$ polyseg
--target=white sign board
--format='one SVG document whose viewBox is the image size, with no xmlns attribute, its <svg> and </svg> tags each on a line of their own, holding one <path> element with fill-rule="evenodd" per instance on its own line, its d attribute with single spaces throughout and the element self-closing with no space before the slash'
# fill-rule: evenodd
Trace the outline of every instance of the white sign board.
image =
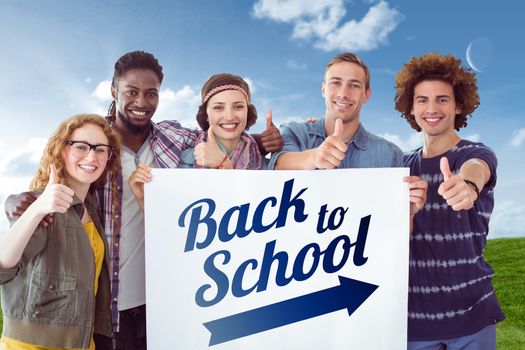
<svg viewBox="0 0 525 350">
<path fill-rule="evenodd" d="M 401 179 L 409 174 L 407 168 L 383 168 L 379 169 L 348 169 L 321 171 L 260 171 L 189 169 L 153 169 L 153 181 L 145 187 L 147 319 L 148 348 L 156 350 L 165 349 L 406 349 L 406 343 L 409 228 L 409 187 Z"/>
</svg>

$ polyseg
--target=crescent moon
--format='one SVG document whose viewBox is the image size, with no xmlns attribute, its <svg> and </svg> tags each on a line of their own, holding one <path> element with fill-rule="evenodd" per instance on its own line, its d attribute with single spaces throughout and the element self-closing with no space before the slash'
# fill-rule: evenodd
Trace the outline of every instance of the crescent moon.
<svg viewBox="0 0 525 350">
<path fill-rule="evenodd" d="M 467 48 L 466 53 L 466 58 L 467 62 L 471 68 L 477 72 L 482 72 L 479 68 L 475 66 L 472 56 L 472 48 L 473 42 L 470 42 Z"/>
</svg>

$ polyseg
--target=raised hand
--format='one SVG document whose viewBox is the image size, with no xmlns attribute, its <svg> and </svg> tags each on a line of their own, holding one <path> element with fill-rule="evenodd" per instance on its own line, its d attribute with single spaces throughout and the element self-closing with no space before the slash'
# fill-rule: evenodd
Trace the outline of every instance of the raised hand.
<svg viewBox="0 0 525 350">
<path fill-rule="evenodd" d="M 210 126 L 207 133 L 208 137 L 207 141 L 202 142 L 195 146 L 194 153 L 196 163 L 200 166 L 207 168 L 215 168 L 223 162 L 225 155 L 219 147 L 216 141 L 212 126 Z"/>
<path fill-rule="evenodd" d="M 337 168 L 345 156 L 347 149 L 347 145 L 342 141 L 343 124 L 340 119 L 336 119 L 335 124 L 335 128 L 333 134 L 327 137 L 323 143 L 315 150 L 314 157 L 314 163 L 316 168 L 321 169 L 332 169 Z"/>
<path fill-rule="evenodd" d="M 448 160 L 445 156 L 440 159 L 440 168 L 442 175 L 443 173 L 444 180 L 440 185 L 438 189 L 438 194 L 444 198 L 449 206 L 451 206 L 454 211 L 466 210 L 472 208 L 475 200 L 477 199 L 477 194 L 469 185 L 464 182 L 462 177 L 458 175 L 455 175 L 451 172 Z"/>
<path fill-rule="evenodd" d="M 130 187 L 140 207 L 144 212 L 144 183 L 150 182 L 152 178 L 151 172 L 151 168 L 144 164 L 140 164 L 136 169 L 131 175 L 128 181 Z"/>
<path fill-rule="evenodd" d="M 73 200 L 74 192 L 73 190 L 65 185 L 58 183 L 57 170 L 54 164 L 50 164 L 50 173 L 48 183 L 43 193 L 36 199 L 34 204 L 36 205 L 39 212 L 45 215 L 56 212 L 61 213 L 65 213 L 69 208 Z"/>
<path fill-rule="evenodd" d="M 267 111 L 266 120 L 266 128 L 261 135 L 261 140 L 265 153 L 270 153 L 280 151 L 282 148 L 284 143 L 282 137 L 278 128 L 273 124 L 272 117 L 272 111 L 271 109 Z"/>
</svg>

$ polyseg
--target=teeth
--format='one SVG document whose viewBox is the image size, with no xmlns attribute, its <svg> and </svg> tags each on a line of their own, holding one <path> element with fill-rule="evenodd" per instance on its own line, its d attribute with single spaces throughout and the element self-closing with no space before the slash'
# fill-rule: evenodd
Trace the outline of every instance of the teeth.
<svg viewBox="0 0 525 350">
<path fill-rule="evenodd" d="M 224 128 L 228 129 L 231 128 L 235 128 L 236 126 L 236 124 L 221 124 L 221 127 Z"/>
<path fill-rule="evenodd" d="M 425 118 L 426 121 L 431 122 L 436 122 L 440 120 L 440 118 Z"/>
<path fill-rule="evenodd" d="M 85 170 L 90 170 L 92 171 L 96 169 L 96 167 L 95 166 L 85 165 L 79 165 L 79 167 Z"/>
<path fill-rule="evenodd" d="M 335 102 L 336 105 L 343 108 L 347 108 L 351 106 L 351 104 L 347 104 L 338 102 Z"/>
<path fill-rule="evenodd" d="M 147 115 L 146 114 L 146 112 L 144 111 L 140 111 L 132 110 L 131 112 L 136 115 L 143 116 Z"/>
</svg>

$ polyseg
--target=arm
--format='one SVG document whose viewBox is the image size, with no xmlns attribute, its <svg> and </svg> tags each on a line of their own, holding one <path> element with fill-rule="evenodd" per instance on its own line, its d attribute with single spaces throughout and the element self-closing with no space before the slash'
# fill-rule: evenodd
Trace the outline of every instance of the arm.
<svg viewBox="0 0 525 350">
<path fill-rule="evenodd" d="M 6 200 L 5 205 L 4 203 L 6 218 L 11 222 L 17 220 L 28 208 L 40 195 L 40 193 L 35 191 L 28 192 L 23 192 L 19 194 L 10 195 Z M 53 219 L 52 213 L 44 216 L 40 223 L 40 226 L 45 227 L 52 223 Z"/>
<path fill-rule="evenodd" d="M 319 148 L 312 149 L 300 152 L 286 152 L 280 155 L 276 162 L 275 169 L 282 170 L 311 170 L 316 169 L 315 162 L 315 154 Z"/>
<path fill-rule="evenodd" d="M 66 186 L 56 183 L 56 178 L 55 171 L 52 170 L 48 185 L 42 195 L 35 200 L 12 226 L 5 235 L 0 236 L 0 245 L 2 248 L 0 251 L 0 269 L 14 268 L 20 259 L 30 239 L 42 218 L 49 213 L 58 212 L 63 213 L 67 211 L 70 206 L 73 199 L 74 192 Z"/>
<path fill-rule="evenodd" d="M 0 236 L 0 245 L 2 248 L 0 251 L 0 269 L 5 269 L 14 267 L 19 261 L 28 242 L 40 221 L 46 214 L 42 209 L 37 200 L 32 204 L 28 208 L 8 231 L 5 235 Z"/>
<path fill-rule="evenodd" d="M 465 180 L 472 181 L 480 192 L 490 179 L 491 175 L 490 169 L 486 162 L 480 159 L 473 158 L 463 163 L 458 174 L 454 175 L 450 170 L 447 157 L 442 157 L 440 165 L 441 171 L 444 177 L 444 181 L 440 185 L 438 189 L 438 194 L 444 198 L 449 206 L 455 211 L 466 210 L 472 208 L 479 195 L 472 185 L 467 183 Z"/>
<path fill-rule="evenodd" d="M 306 170 L 313 169 L 332 169 L 337 168 L 345 156 L 347 149 L 347 145 L 343 142 L 341 137 L 343 129 L 342 121 L 339 119 L 336 121 L 334 133 L 326 138 L 324 142 L 319 147 L 300 152 L 286 152 L 280 155 L 276 162 L 275 169 L 287 170 L 300 169 Z"/>
</svg>

